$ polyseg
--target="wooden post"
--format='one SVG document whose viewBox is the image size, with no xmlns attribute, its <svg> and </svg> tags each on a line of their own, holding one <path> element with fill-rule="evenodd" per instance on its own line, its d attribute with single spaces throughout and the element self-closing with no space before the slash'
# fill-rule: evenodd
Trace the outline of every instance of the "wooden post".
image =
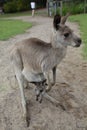
<svg viewBox="0 0 87 130">
<path fill-rule="evenodd" d="M 48 15 L 49 17 L 49 4 L 48 0 L 47 0 L 46 5 Z"/>
</svg>

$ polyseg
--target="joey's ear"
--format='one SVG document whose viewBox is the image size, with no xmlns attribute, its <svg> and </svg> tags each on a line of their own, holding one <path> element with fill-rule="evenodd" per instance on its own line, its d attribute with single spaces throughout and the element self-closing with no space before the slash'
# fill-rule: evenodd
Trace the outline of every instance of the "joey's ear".
<svg viewBox="0 0 87 130">
<path fill-rule="evenodd" d="M 61 21 L 61 16 L 60 15 L 56 15 L 54 16 L 53 25 L 56 30 L 60 29 L 59 28 L 59 25 Z"/>
</svg>

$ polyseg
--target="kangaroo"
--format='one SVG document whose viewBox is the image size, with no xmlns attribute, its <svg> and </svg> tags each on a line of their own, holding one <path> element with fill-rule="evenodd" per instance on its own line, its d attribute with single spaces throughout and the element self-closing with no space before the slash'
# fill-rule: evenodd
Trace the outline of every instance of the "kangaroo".
<svg viewBox="0 0 87 130">
<path fill-rule="evenodd" d="M 22 104 L 23 108 L 24 115 L 27 119 L 27 108 L 25 96 L 24 89 L 25 82 L 27 86 L 27 82 L 24 81 L 33 82 L 40 82 L 47 79 L 48 83 L 48 88 L 46 89 L 50 90 L 51 86 L 56 83 L 56 68 L 57 66 L 65 56 L 66 55 L 67 47 L 68 46 L 79 47 L 81 44 L 82 43 L 81 38 L 80 38 L 76 35 L 73 32 L 69 27 L 65 25 L 65 23 L 69 15 L 68 13 L 66 16 L 62 17 L 59 15 L 55 15 L 53 21 L 53 28 L 52 32 L 51 41 L 50 43 L 46 43 L 46 42 L 36 38 L 30 38 L 22 41 L 22 42 L 14 44 L 11 51 L 11 61 L 14 68 L 16 77 L 18 81 L 19 86 L 21 93 Z M 52 70 L 53 72 L 53 84 L 51 84 L 49 76 L 49 71 Z"/>
</svg>

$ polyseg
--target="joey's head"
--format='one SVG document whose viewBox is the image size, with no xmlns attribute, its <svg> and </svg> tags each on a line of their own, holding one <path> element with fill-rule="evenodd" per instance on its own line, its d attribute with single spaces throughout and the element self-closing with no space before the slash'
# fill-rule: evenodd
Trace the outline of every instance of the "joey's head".
<svg viewBox="0 0 87 130">
<path fill-rule="evenodd" d="M 57 42 L 53 42 L 52 45 L 56 48 L 60 45 L 62 45 L 66 47 L 69 45 L 75 47 L 79 47 L 81 45 L 82 41 L 80 37 L 79 37 L 75 34 L 74 34 L 73 30 L 71 30 L 67 25 L 66 27 L 65 23 L 69 15 L 68 13 L 67 15 L 62 17 L 59 15 L 55 15 L 54 17 L 53 24 L 54 30 L 53 34 L 54 32 L 53 36 L 54 36 L 53 40 Z"/>
</svg>

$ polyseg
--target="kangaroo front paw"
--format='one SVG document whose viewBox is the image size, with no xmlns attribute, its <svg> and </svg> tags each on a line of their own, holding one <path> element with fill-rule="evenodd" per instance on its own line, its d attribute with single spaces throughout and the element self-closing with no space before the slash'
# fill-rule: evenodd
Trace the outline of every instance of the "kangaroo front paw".
<svg viewBox="0 0 87 130">
<path fill-rule="evenodd" d="M 52 81 L 51 86 L 54 86 L 55 84 L 55 82 L 53 82 Z"/>
<path fill-rule="evenodd" d="M 48 84 L 48 85 L 46 89 L 46 92 L 50 91 L 52 87 L 52 85 L 53 87 L 55 83 L 52 83 Z"/>
</svg>

